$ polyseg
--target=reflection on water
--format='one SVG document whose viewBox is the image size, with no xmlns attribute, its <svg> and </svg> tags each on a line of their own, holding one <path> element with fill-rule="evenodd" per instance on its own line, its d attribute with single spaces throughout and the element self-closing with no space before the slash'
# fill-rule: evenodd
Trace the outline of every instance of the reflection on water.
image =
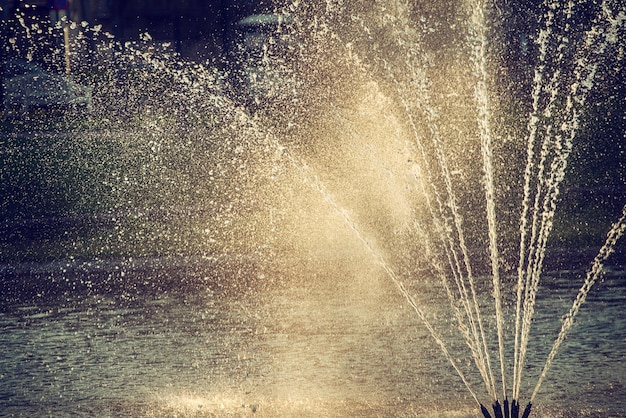
<svg viewBox="0 0 626 418">
<path fill-rule="evenodd" d="M 250 416 L 432 416 L 477 417 L 477 407 L 410 308 L 391 288 L 374 295 L 339 281 L 318 279 L 272 290 L 253 290 L 237 295 L 218 289 L 174 291 L 61 292 L 30 300 L 3 300 L 1 308 L 0 409 L 1 416 Z M 609 271 L 606 279 L 592 294 L 537 400 L 535 416 L 590 417 L 624 416 L 626 412 L 626 314 L 623 309 L 626 296 L 623 269 Z M 546 280 L 550 287 L 541 290 L 531 349 L 528 379 L 533 382 L 558 330 L 560 316 L 566 312 L 577 287 L 580 272 L 562 272 Z M 437 285 L 423 286 L 419 298 L 437 304 Z"/>
</svg>

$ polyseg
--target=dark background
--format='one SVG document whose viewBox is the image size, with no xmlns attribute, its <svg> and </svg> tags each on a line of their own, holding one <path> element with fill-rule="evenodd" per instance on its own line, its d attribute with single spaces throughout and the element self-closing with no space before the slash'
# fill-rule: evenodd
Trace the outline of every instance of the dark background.
<svg viewBox="0 0 626 418">
<path fill-rule="evenodd" d="M 155 41 L 169 41 L 174 43 L 177 52 L 192 58 L 207 57 L 221 52 L 226 48 L 234 23 L 250 14 L 268 12 L 276 7 L 276 1 L 260 0 L 218 0 L 214 1 L 186 0 L 171 1 L 161 0 L 69 0 L 68 14 L 71 20 L 77 22 L 87 21 L 91 26 L 102 25 L 102 30 L 113 34 L 119 41 L 136 40 L 141 32 L 149 32 Z M 0 4 L 5 12 L 4 19 L 22 12 L 27 18 L 42 19 L 48 17 L 50 9 L 46 0 L 2 0 Z"/>
</svg>

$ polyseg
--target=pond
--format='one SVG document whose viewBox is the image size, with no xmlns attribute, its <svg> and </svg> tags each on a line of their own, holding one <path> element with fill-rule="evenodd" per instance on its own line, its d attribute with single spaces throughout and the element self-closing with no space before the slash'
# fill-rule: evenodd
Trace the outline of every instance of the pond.
<svg viewBox="0 0 626 418">
<path fill-rule="evenodd" d="M 185 260 L 187 268 L 159 272 L 181 283 L 195 280 L 196 285 L 154 289 L 133 285 L 159 273 L 153 265 L 182 264 L 181 260 L 151 260 L 141 269 L 126 269 L 123 286 L 102 286 L 85 267 L 64 270 L 67 283 L 91 282 L 90 288 L 72 290 L 51 282 L 58 265 L 39 265 L 38 274 L 48 271 L 50 281 L 44 292 L 9 298 L 5 296 L 0 310 L 0 345 L 5 353 L 0 360 L 0 404 L 3 416 L 435 416 L 476 417 L 480 414 L 469 394 L 411 308 L 391 286 L 371 280 L 358 283 L 340 278 L 312 277 L 293 285 L 240 290 L 208 284 L 202 287 L 201 260 Z M 626 356 L 625 270 L 611 268 L 600 286 L 591 293 L 535 404 L 536 416 L 558 416 L 619 417 L 626 413 Z M 549 287 L 540 289 L 528 363 L 529 377 L 538 372 L 558 330 L 560 316 L 569 310 L 581 271 L 560 271 L 548 276 Z M 423 282 L 417 299 L 442 302 L 437 283 Z M 3 266 L 3 287 L 20 276 L 19 266 Z M 462 344 L 460 335 L 451 327 L 444 334 Z M 431 312 L 445 328 L 446 307 L 438 313 Z M 115 271 L 115 262 L 99 269 Z"/>
</svg>

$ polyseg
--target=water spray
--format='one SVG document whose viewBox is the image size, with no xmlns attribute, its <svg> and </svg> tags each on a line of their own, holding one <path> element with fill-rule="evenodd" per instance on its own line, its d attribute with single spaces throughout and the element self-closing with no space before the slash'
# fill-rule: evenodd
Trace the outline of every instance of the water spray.
<svg viewBox="0 0 626 418">
<path fill-rule="evenodd" d="M 526 357 L 526 351 L 546 246 L 559 195 L 559 189 L 579 124 L 579 110 L 585 102 L 594 83 L 595 73 L 601 69 L 595 61 L 619 39 L 619 32 L 626 21 L 626 8 L 613 15 L 604 0 L 601 7 L 607 23 L 599 23 L 586 33 L 585 47 L 577 56 L 579 60 L 574 69 L 574 83 L 567 84 L 561 79 L 562 53 L 569 44 L 569 36 L 555 34 L 557 26 L 553 9 L 561 7 L 559 2 L 550 3 L 551 11 L 546 17 L 545 28 L 538 34 L 539 62 L 531 95 L 533 108 L 527 127 L 527 164 L 525 169 L 520 224 L 520 243 L 514 339 L 512 401 L 508 401 L 504 357 L 503 319 L 497 227 L 492 135 L 490 121 L 491 114 L 488 90 L 486 27 L 483 0 L 470 1 L 474 13 L 471 39 L 476 85 L 475 94 L 482 148 L 485 194 L 498 340 L 498 347 L 504 399 L 502 404 L 497 397 L 488 344 L 483 328 L 470 257 L 471 251 L 465 240 L 459 194 L 454 190 L 452 168 L 444 151 L 444 130 L 438 127 L 437 107 L 431 103 L 425 74 L 415 96 L 392 74 L 392 63 L 384 66 L 393 82 L 412 131 L 427 181 L 439 174 L 443 186 L 430 185 L 430 193 L 426 192 L 427 187 L 422 182 L 430 212 L 451 272 L 447 280 L 441 268 L 442 281 L 446 287 L 448 279 L 457 285 L 459 298 L 448 290 L 452 309 L 457 311 L 456 317 L 493 404 L 485 406 L 478 399 L 456 358 L 428 320 L 422 308 L 403 284 L 400 276 L 352 218 L 348 210 L 335 201 L 315 172 L 302 158 L 298 158 L 272 134 L 264 135 L 268 129 L 234 105 L 229 105 L 230 121 L 241 129 L 245 128 L 266 139 L 263 145 L 289 161 L 301 175 L 304 182 L 320 193 L 324 201 L 342 218 L 371 255 L 371 259 L 383 269 L 422 321 L 466 386 L 485 418 L 529 418 L 536 395 L 589 290 L 602 274 L 604 263 L 626 231 L 626 205 L 619 221 L 613 226 L 570 311 L 567 315 L 527 405 L 522 409 L 518 399 Z M 209 71 L 201 78 L 195 69 L 183 78 L 193 89 L 206 90 Z M 546 64 L 551 53 L 550 42 L 557 44 L 554 65 L 560 70 L 550 78 Z M 562 119 L 546 119 L 557 109 L 561 95 L 567 95 Z M 565 15 L 574 16 L 572 9 L 577 2 L 570 2 Z M 226 103 L 227 99 L 216 93 L 211 95 L 214 100 Z M 156 58 L 151 58 L 150 65 L 163 71 Z M 422 118 L 414 117 L 413 108 L 422 111 Z M 431 140 L 432 156 L 424 150 Z M 424 124 L 425 137 L 421 138 L 420 122 Z M 422 75 L 419 69 L 412 69 L 412 75 Z M 553 126 L 560 126 L 560 131 L 555 133 Z M 532 191 L 533 186 L 539 188 L 535 195 Z M 327 12 L 333 6 L 327 1 Z M 368 72 L 370 68 L 363 66 L 363 72 Z M 410 55 L 415 62 L 420 60 Z"/>
</svg>

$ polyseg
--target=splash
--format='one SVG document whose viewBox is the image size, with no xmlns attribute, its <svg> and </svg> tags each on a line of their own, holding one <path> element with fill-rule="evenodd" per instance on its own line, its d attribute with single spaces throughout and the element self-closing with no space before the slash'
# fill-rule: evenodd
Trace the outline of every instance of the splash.
<svg viewBox="0 0 626 418">
<path fill-rule="evenodd" d="M 59 211 L 63 216 L 84 212 L 106 213 L 116 231 L 83 245 L 84 256 L 102 257 L 139 252 L 142 257 L 181 254 L 253 254 L 257 269 L 270 269 L 326 245 L 324 255 L 337 256 L 329 244 L 339 233 L 324 231 L 332 239 L 313 239 L 304 226 L 316 222 L 315 211 L 339 217 L 351 234 L 352 244 L 336 239 L 335 246 L 357 246 L 369 262 L 380 267 L 429 332 L 485 416 L 491 414 L 482 404 L 493 403 L 495 416 L 518 416 L 535 308 L 563 184 L 593 92 L 604 82 L 599 76 L 609 63 L 621 66 L 626 9 L 606 0 L 596 7 L 582 2 L 545 2 L 530 93 L 525 133 L 499 123 L 507 97 L 495 76 L 498 8 L 487 2 L 475 0 L 457 4 L 449 12 L 444 5 L 391 1 L 368 5 L 331 1 L 306 4 L 296 1 L 277 11 L 289 16 L 263 47 L 263 71 L 277 72 L 271 80 L 294 78 L 268 87 L 275 102 L 245 97 L 250 92 L 238 91 L 235 70 L 184 61 L 165 44 L 154 50 L 152 37 L 145 34 L 139 43 L 121 46 L 99 28 L 75 24 L 71 51 L 88 51 L 97 43 L 94 62 L 83 70 L 77 61 L 66 63 L 80 82 L 96 85 L 95 112 L 84 121 L 91 129 L 68 129 L 63 140 L 47 134 L 49 125 L 38 136 L 40 143 L 54 142 L 54 151 L 42 158 L 43 175 L 32 179 L 56 191 L 63 172 L 73 190 L 59 199 Z M 523 416 L 527 417 L 550 367 L 577 314 L 624 231 L 624 211 L 597 256 L 549 354 Z M 423 276 L 435 277 L 441 284 L 454 318 L 450 323 L 435 323 L 417 289 Z M 11 52 L 30 60 L 48 52 L 37 41 L 38 26 L 20 15 L 15 19 L 23 34 L 10 37 Z M 501 163 L 509 157 L 501 139 L 508 134 L 522 150 L 521 164 Z M 444 339 L 452 333 L 468 347 L 467 356 Z M 517 245 L 508 243 L 511 232 L 504 224 L 517 217 Z M 581 24 L 578 11 L 587 6 L 593 13 Z M 198 408 L 198 401 L 181 399 L 176 402 Z M 520 202 L 517 210 L 504 210 L 517 197 Z M 37 207 L 37 199 L 24 199 L 30 209 Z M 24 116 L 35 124 L 40 119 L 37 113 Z M 288 51 L 288 57 L 279 56 L 278 44 Z M 514 299 L 514 315 L 504 304 Z M 512 265 L 516 266 L 515 285 L 510 278 Z M 482 383 L 486 396 L 474 388 Z M 63 154 L 68 142 L 75 148 Z M 15 154 L 28 155 L 26 147 Z"/>
</svg>

